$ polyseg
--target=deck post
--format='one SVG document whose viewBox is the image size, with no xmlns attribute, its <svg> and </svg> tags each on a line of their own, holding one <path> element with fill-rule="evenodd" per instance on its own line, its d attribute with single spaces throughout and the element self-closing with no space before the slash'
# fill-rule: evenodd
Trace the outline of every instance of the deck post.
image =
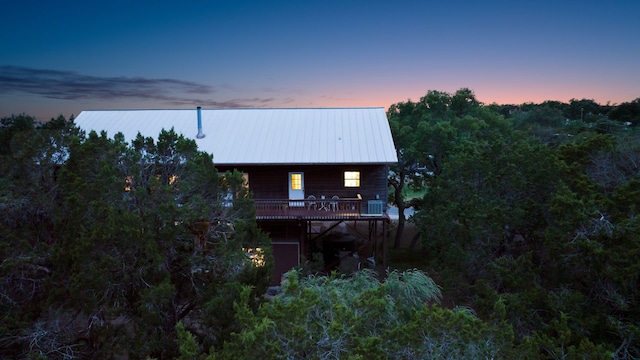
<svg viewBox="0 0 640 360">
<path fill-rule="evenodd" d="M 385 270 L 387 266 L 387 246 L 388 238 L 387 240 L 388 235 L 387 230 L 387 221 L 383 221 L 383 228 L 382 235 L 383 233 L 382 240 L 383 241 L 382 248 L 382 253 L 383 251 L 382 258 L 382 265 Z"/>
<path fill-rule="evenodd" d="M 311 221 L 307 220 L 304 220 L 305 223 L 303 227 L 300 223 L 303 220 L 299 220 L 299 226 L 304 230 L 301 231 L 300 238 L 300 248 L 301 254 L 299 254 L 299 257 L 302 257 L 302 265 L 307 259 L 307 254 L 306 243 L 305 239 L 308 235 L 307 236 L 308 227 L 310 227 Z"/>
</svg>

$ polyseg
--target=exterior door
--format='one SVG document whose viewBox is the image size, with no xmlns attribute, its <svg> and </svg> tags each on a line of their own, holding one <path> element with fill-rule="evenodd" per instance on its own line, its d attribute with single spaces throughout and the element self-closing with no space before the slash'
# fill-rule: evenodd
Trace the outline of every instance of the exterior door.
<svg viewBox="0 0 640 360">
<path fill-rule="evenodd" d="M 294 200 L 305 199 L 304 184 L 304 172 L 290 172 L 289 175 L 288 185 L 289 191 L 289 199 Z M 300 207 L 304 206 L 304 202 L 290 202 L 290 206 Z"/>
<path fill-rule="evenodd" d="M 282 275 L 295 267 L 300 266 L 300 244 L 296 242 L 282 242 L 276 241 L 271 243 L 273 257 L 274 259 L 274 264 L 272 281 L 271 285 L 281 285 Z"/>
</svg>

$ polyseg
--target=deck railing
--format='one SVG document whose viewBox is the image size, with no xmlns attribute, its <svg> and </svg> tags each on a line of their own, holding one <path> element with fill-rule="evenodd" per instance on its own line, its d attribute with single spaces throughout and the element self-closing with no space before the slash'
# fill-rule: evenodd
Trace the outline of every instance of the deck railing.
<svg viewBox="0 0 640 360">
<path fill-rule="evenodd" d="M 307 199 L 301 199 L 297 200 L 291 199 L 267 200 L 254 200 L 256 211 L 256 215 L 260 218 L 341 218 L 358 217 L 362 215 L 362 200 L 357 198 L 349 199 L 344 198 L 340 199 L 317 199 L 313 200 Z"/>
</svg>

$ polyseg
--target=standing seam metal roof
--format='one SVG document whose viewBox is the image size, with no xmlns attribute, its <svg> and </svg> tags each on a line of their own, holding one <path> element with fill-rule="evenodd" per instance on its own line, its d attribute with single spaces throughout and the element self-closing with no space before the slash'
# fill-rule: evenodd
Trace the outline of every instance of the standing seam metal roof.
<svg viewBox="0 0 640 360">
<path fill-rule="evenodd" d="M 121 132 L 127 141 L 134 140 L 138 133 L 156 139 L 162 129 L 168 130 L 172 128 L 178 133 L 196 141 L 199 150 L 212 154 L 217 165 L 262 164 L 350 164 L 355 163 L 388 164 L 398 162 L 388 120 L 383 108 L 310 108 L 260 109 L 201 109 L 201 120 L 204 138 L 197 140 L 197 110 L 124 110 L 82 111 L 74 121 L 78 126 L 88 132 L 93 130 L 97 132 L 106 131 L 109 138 Z"/>
</svg>

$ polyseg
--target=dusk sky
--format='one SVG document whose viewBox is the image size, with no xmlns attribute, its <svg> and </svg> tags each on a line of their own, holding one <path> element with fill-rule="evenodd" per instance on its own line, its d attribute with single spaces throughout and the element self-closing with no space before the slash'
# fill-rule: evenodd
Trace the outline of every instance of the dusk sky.
<svg viewBox="0 0 640 360">
<path fill-rule="evenodd" d="M 3 3 L 0 25 L 0 117 L 24 113 L 45 121 L 52 117 L 78 115 L 82 110 L 243 107 L 337 107 L 370 106 L 383 107 L 409 100 L 418 101 L 429 89 L 453 93 L 462 87 L 471 88 L 482 103 L 517 104 L 549 100 L 592 99 L 601 104 L 628 102 L 640 97 L 640 0 L 587 1 L 351 1 L 347 0 L 247 1 L 118 1 L 63 1 L 22 0 Z"/>
</svg>

